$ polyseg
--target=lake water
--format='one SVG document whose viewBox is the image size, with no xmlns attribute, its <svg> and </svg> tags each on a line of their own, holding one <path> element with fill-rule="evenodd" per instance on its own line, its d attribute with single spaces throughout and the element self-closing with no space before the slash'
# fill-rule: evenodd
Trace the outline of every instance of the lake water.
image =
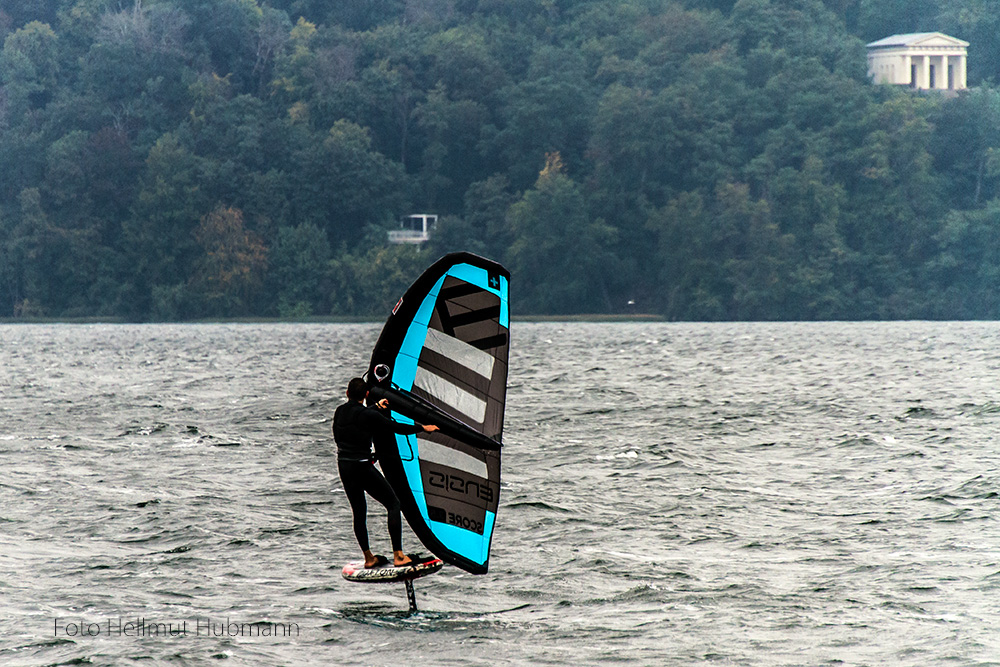
<svg viewBox="0 0 1000 667">
<path fill-rule="evenodd" d="M 421 612 L 409 615 L 403 586 L 350 584 L 339 576 L 342 564 L 359 556 L 337 471 L 329 421 L 349 378 L 364 369 L 379 328 L 374 325 L 0 325 L 0 665 L 604 665 L 1000 665 L 1000 323 L 607 324 L 514 322 L 500 513 L 489 574 L 475 577 L 452 567 L 415 583 Z M 388 550 L 383 514 L 373 502 L 368 523 L 376 549 Z M 418 550 L 417 538 L 404 528 L 406 547 Z"/>
</svg>

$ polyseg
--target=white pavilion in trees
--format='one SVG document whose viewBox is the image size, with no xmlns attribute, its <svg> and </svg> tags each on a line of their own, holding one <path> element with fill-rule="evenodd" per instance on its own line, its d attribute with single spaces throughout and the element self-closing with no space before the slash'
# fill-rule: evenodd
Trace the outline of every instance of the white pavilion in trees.
<svg viewBox="0 0 1000 667">
<path fill-rule="evenodd" d="M 918 89 L 957 90 L 967 89 L 967 54 L 968 42 L 938 32 L 895 35 L 867 44 L 868 60 L 868 73 L 875 83 L 905 85 Z"/>
</svg>

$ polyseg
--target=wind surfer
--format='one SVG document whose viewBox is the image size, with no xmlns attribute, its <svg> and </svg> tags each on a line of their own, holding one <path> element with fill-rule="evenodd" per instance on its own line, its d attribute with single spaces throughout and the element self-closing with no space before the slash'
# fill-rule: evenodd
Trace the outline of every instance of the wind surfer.
<svg viewBox="0 0 1000 667">
<path fill-rule="evenodd" d="M 348 401 L 337 408 L 333 421 L 333 435 L 338 448 L 338 471 L 352 510 L 354 532 L 365 558 L 365 568 L 386 564 L 384 556 L 376 556 L 370 549 L 368 538 L 366 492 L 386 508 L 388 515 L 388 529 L 392 546 L 395 566 L 407 565 L 413 561 L 402 552 L 400 503 L 391 487 L 375 465 L 375 456 L 372 450 L 372 436 L 389 432 L 406 435 L 440 430 L 435 425 L 401 424 L 390 419 L 374 408 L 364 406 L 369 391 L 367 382 L 361 378 L 354 378 L 349 382 L 346 393 Z M 376 405 L 383 410 L 388 408 L 388 400 L 383 398 Z"/>
</svg>

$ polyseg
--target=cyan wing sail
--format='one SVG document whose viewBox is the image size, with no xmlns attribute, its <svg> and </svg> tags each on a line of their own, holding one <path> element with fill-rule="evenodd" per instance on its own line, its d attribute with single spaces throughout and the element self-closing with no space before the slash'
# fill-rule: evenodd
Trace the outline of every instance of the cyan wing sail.
<svg viewBox="0 0 1000 667">
<path fill-rule="evenodd" d="M 368 373 L 373 398 L 388 397 L 396 421 L 440 425 L 441 431 L 410 436 L 396 435 L 375 443 L 382 469 L 399 497 L 408 522 L 425 546 L 441 559 L 475 574 L 486 573 L 500 492 L 500 447 L 503 425 L 509 346 L 508 272 L 502 265 L 468 253 L 456 253 L 443 257 L 420 276 L 397 303 L 375 346 Z"/>
</svg>

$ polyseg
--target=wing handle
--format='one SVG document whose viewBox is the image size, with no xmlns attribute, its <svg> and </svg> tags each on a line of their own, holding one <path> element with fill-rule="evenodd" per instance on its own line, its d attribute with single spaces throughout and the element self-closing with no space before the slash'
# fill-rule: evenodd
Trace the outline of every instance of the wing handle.
<svg viewBox="0 0 1000 667">
<path fill-rule="evenodd" d="M 369 388 L 369 404 L 385 398 L 389 401 L 390 409 L 412 419 L 420 424 L 433 424 L 439 426 L 442 433 L 476 447 L 487 450 L 498 451 L 502 449 L 502 444 L 439 410 L 405 390 L 381 387 L 376 385 Z"/>
</svg>

